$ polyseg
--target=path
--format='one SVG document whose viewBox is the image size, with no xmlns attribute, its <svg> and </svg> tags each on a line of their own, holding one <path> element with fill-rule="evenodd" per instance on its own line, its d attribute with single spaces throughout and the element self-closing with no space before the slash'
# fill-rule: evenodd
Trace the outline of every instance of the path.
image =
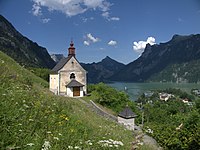
<svg viewBox="0 0 200 150">
<path fill-rule="evenodd" d="M 151 146 L 151 150 L 162 150 L 162 148 L 158 146 L 157 142 L 156 141 L 156 140 L 149 136 L 143 133 L 142 129 L 139 126 L 135 125 L 135 130 L 133 131 L 135 135 L 135 141 L 133 143 L 133 149 L 135 149 L 139 146 L 138 145 L 146 144 L 144 145 L 149 145 L 150 148 Z M 117 122 L 117 117 L 113 115 L 106 112 L 106 111 L 102 109 L 98 106 L 91 100 L 90 99 L 90 103 L 88 103 L 80 98 L 79 99 L 79 100 L 94 111 L 99 115 L 111 120 Z"/>
</svg>

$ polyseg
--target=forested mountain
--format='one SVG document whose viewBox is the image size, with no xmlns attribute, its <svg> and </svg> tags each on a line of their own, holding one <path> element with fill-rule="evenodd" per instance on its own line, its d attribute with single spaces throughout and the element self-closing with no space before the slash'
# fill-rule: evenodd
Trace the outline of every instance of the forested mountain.
<svg viewBox="0 0 200 150">
<path fill-rule="evenodd" d="M 21 65 L 27 67 L 35 67 L 50 68 L 54 67 L 55 63 L 51 58 L 49 54 L 46 49 L 38 45 L 37 43 L 33 42 L 21 34 L 14 28 L 12 24 L 1 15 L 0 16 L 0 50 L 2 51 L 11 57 Z"/>
<path fill-rule="evenodd" d="M 111 58 L 107 56 L 107 57 L 102 60 L 101 62 L 88 64 L 81 63 L 82 67 L 88 72 L 87 77 L 88 75 L 88 82 L 91 83 L 106 82 L 110 81 L 108 79 L 113 75 L 120 71 L 125 65 L 116 61 Z"/>
<path fill-rule="evenodd" d="M 141 56 L 141 57 L 125 66 L 121 71 L 114 75 L 110 79 L 117 81 L 139 82 L 150 81 L 162 81 L 185 82 L 196 82 L 200 81 L 200 69 L 199 65 L 200 59 L 200 33 L 195 35 L 183 36 L 178 35 L 174 35 L 172 39 L 169 42 L 152 45 L 147 44 L 145 49 Z"/>
</svg>

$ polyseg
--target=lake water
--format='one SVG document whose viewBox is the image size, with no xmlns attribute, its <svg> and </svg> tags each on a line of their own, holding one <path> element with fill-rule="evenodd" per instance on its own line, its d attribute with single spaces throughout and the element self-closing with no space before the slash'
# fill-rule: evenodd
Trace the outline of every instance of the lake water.
<svg viewBox="0 0 200 150">
<path fill-rule="evenodd" d="M 169 88 L 173 88 L 180 89 L 189 93 L 190 93 L 191 89 L 195 88 L 200 89 L 200 84 L 190 83 L 158 83 L 128 83 L 120 82 L 117 82 L 108 84 L 109 85 L 112 87 L 116 88 L 118 90 L 125 91 L 125 87 L 127 89 L 126 92 L 130 97 L 130 99 L 135 100 L 136 100 L 138 96 L 145 92 L 148 92 L 152 90 L 165 89 Z"/>
</svg>

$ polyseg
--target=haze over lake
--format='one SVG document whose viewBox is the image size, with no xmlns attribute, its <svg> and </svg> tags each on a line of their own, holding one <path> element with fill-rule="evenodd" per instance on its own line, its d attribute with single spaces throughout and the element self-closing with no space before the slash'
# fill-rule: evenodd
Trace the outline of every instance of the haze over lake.
<svg viewBox="0 0 200 150">
<path fill-rule="evenodd" d="M 134 100 L 135 101 L 139 95 L 143 94 L 142 93 L 151 91 L 156 90 L 162 89 L 173 88 L 180 89 L 189 93 L 190 93 L 191 89 L 197 88 L 198 89 L 200 88 L 200 84 L 190 83 L 158 83 L 129 83 L 119 82 L 116 82 L 108 84 L 109 85 L 112 87 L 116 88 L 116 89 L 121 91 L 125 91 L 125 87 L 127 89 L 126 92 L 130 97 L 130 99 Z"/>
</svg>

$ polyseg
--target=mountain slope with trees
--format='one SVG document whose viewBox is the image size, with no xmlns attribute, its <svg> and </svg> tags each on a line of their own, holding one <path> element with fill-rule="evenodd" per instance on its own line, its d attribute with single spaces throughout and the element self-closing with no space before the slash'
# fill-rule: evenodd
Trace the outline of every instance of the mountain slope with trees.
<svg viewBox="0 0 200 150">
<path fill-rule="evenodd" d="M 37 43 L 33 42 L 18 32 L 8 20 L 1 15 L 0 16 L 0 50 L 5 53 L 11 57 L 20 64 L 26 67 L 33 67 L 50 68 L 54 67 L 55 63 L 51 58 L 49 54 L 46 49 L 46 48 L 39 46 Z"/>
<path fill-rule="evenodd" d="M 178 35 L 174 35 L 172 39 L 168 42 L 153 45 L 147 44 L 145 49 L 141 56 L 136 60 L 132 62 L 127 65 L 119 72 L 110 78 L 111 79 L 116 81 L 139 82 L 143 82 L 148 80 L 156 81 L 160 80 L 173 81 L 179 80 L 189 82 L 196 82 L 200 80 L 200 76 L 198 76 L 200 72 L 198 66 L 200 58 L 200 33 L 195 35 L 183 36 Z M 165 71 L 166 67 L 171 69 L 171 67 L 175 67 L 172 72 Z M 178 68 L 183 68 L 187 63 L 188 69 L 183 70 Z M 177 76 L 175 75 L 180 73 L 180 72 L 184 74 L 181 76 Z M 172 79 L 174 75 L 176 78 Z M 189 67 L 193 67 L 190 70 Z M 165 74 L 161 72 L 162 70 Z M 193 80 L 190 79 L 193 78 Z"/>
<path fill-rule="evenodd" d="M 101 62 L 88 64 L 82 63 L 81 64 L 84 69 L 88 72 L 87 77 L 88 75 L 88 82 L 90 83 L 107 82 L 108 82 L 110 77 L 120 71 L 125 65 L 116 61 L 111 58 L 107 56 L 107 57 L 102 60 Z"/>
</svg>

